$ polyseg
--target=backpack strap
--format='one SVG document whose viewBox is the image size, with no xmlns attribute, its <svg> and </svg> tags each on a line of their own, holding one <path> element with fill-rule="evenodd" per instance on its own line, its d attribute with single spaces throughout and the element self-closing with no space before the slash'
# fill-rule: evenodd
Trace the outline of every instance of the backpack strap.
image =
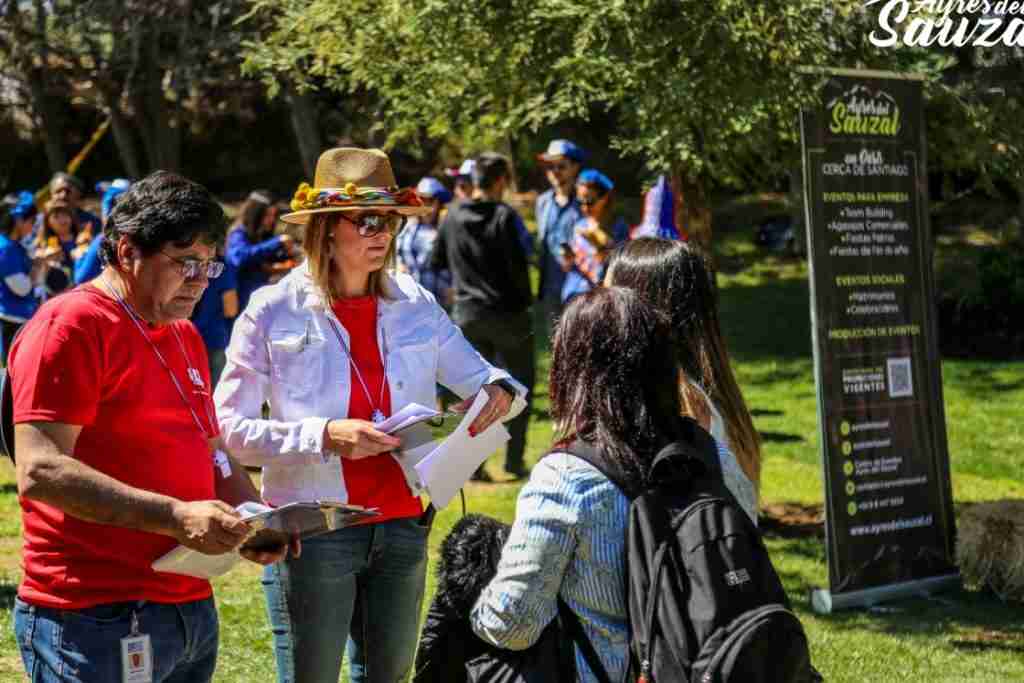
<svg viewBox="0 0 1024 683">
<path fill-rule="evenodd" d="M 700 468 L 702 475 L 721 479 L 722 473 L 717 444 L 714 438 L 695 421 L 688 417 L 682 417 L 682 439 L 668 444 L 657 453 L 652 461 L 648 475 L 650 481 L 670 481 L 680 476 L 680 472 L 692 476 L 686 468 L 692 468 L 695 462 Z M 589 463 L 604 475 L 624 493 L 631 489 L 626 483 L 623 473 L 605 458 L 599 449 L 593 444 L 577 439 L 561 450 Z M 627 493 L 627 497 L 634 498 Z"/>
<path fill-rule="evenodd" d="M 589 668 L 600 683 L 611 683 L 610 678 L 590 640 L 583 629 L 578 617 L 567 604 L 559 594 L 558 599 L 558 612 L 563 630 L 580 650 Z"/>
</svg>

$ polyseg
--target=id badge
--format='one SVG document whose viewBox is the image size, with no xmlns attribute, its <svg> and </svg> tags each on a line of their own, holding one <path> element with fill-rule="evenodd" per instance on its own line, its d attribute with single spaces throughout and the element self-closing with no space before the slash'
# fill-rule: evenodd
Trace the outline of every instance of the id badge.
<svg viewBox="0 0 1024 683">
<path fill-rule="evenodd" d="M 121 639 L 122 669 L 122 683 L 153 683 L 153 661 L 150 635 L 145 634 L 127 636 Z"/>
</svg>

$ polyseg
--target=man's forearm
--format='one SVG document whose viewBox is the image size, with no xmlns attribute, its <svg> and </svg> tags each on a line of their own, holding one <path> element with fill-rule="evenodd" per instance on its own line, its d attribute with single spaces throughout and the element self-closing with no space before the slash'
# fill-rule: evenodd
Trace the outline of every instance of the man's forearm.
<svg viewBox="0 0 1024 683">
<path fill-rule="evenodd" d="M 57 453 L 36 455 L 26 462 L 19 458 L 17 467 L 19 491 L 24 497 L 51 505 L 82 520 L 172 536 L 175 528 L 175 508 L 179 501 L 168 496 L 129 486 L 70 457 Z"/>
</svg>

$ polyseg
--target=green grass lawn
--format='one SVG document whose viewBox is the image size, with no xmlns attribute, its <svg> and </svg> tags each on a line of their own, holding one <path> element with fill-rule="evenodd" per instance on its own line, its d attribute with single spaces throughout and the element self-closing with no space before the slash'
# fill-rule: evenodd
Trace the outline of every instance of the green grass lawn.
<svg viewBox="0 0 1024 683">
<path fill-rule="evenodd" d="M 810 586 L 827 584 L 824 541 L 814 533 L 791 537 L 772 536 L 768 541 L 772 556 L 809 634 L 815 663 L 829 681 L 972 681 L 980 683 L 1024 680 L 1024 607 L 1005 606 L 987 594 L 967 592 L 946 593 L 936 599 L 901 602 L 876 611 L 851 611 L 820 618 L 808 610 L 807 595 Z M 814 510 L 823 500 L 819 461 L 816 405 L 812 363 L 806 266 L 797 261 L 753 254 L 748 232 L 718 235 L 722 317 L 740 381 L 765 442 L 763 503 L 796 503 Z M 1024 362 L 955 361 L 943 362 L 948 434 L 957 503 L 1024 496 L 1024 431 L 1020 425 L 1024 398 Z M 222 646 L 217 682 L 269 681 L 274 678 L 270 636 L 256 569 L 250 564 L 215 582 L 222 623 Z M 20 680 L 20 666 L 10 625 L 10 610 L 19 573 L 18 560 L 20 523 L 11 467 L 6 461 L 0 465 L 0 615 L 0 681 Z M 512 521 L 519 484 L 470 484 L 466 490 L 469 510 Z M 535 462 L 552 440 L 545 380 L 537 385 L 528 461 Z M 439 515 L 431 539 L 432 555 L 460 513 L 457 501 Z M 488 463 L 492 474 L 501 477 L 500 456 Z M 431 562 L 428 598 L 433 594 L 435 565 Z M 544 354 L 539 378 L 546 377 L 547 358 Z"/>
</svg>

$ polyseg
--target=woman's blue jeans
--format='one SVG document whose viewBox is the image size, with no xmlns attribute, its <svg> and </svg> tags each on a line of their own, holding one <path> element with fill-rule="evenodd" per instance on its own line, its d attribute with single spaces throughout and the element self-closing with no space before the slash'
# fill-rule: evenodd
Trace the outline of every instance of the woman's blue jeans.
<svg viewBox="0 0 1024 683">
<path fill-rule="evenodd" d="M 352 527 L 304 540 L 301 555 L 265 568 L 263 582 L 274 640 L 279 683 L 333 683 L 338 681 L 344 647 L 348 649 L 351 683 L 398 683 L 407 679 L 413 666 L 425 580 L 429 527 L 421 525 L 417 517 Z"/>
</svg>

